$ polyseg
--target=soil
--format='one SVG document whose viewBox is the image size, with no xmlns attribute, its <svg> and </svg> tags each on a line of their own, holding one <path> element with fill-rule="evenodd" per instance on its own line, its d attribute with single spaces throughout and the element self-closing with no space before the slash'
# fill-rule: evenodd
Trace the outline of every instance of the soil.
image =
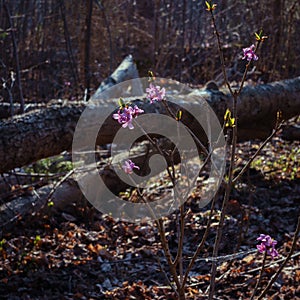
<svg viewBox="0 0 300 300">
<path fill-rule="evenodd" d="M 144 221 L 139 224 L 126 223 L 97 212 L 88 202 L 77 203 L 73 215 L 64 212 L 44 214 L 36 213 L 19 218 L 1 229 L 0 234 L 0 299 L 176 299 L 175 293 L 170 287 L 166 276 L 169 271 L 161 246 L 156 224 Z M 260 294 L 284 260 L 290 250 L 299 214 L 300 192 L 300 158 L 299 141 L 287 142 L 276 137 L 255 160 L 248 171 L 234 187 L 230 199 L 218 259 L 218 267 L 214 299 L 250 299 L 261 269 L 263 257 L 256 249 L 257 238 L 261 233 L 268 234 L 278 241 L 277 248 L 280 255 L 273 260 L 268 255 L 262 279 L 256 295 Z M 212 218 L 212 225 L 203 250 L 200 254 L 189 276 L 186 291 L 187 299 L 206 299 L 209 286 L 212 250 L 220 213 L 222 197 L 221 189 Z M 183 255 L 185 268 L 204 234 L 211 206 L 199 207 L 199 195 L 196 190 L 184 205 L 187 210 Z M 264 299 L 300 299 L 300 244 L 299 239 L 293 255 Z M 178 239 L 176 233 L 176 212 L 164 219 L 171 252 L 175 256 Z M 259 143 L 254 141 L 239 144 L 237 171 L 246 163 L 247 157 L 255 152 Z"/>
</svg>

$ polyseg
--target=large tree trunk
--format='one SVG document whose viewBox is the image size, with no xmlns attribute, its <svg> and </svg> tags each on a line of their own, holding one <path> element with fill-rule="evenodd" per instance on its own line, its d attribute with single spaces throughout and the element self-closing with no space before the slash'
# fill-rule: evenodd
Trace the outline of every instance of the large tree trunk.
<svg viewBox="0 0 300 300">
<path fill-rule="evenodd" d="M 7 120 L 0 122 L 0 173 L 31 163 L 39 159 L 55 155 L 71 148 L 74 131 L 79 117 L 86 106 L 85 102 L 73 103 L 66 103 L 59 105 L 54 105 Z M 240 96 L 238 102 L 238 133 L 240 139 L 264 138 L 270 133 L 276 120 L 277 111 L 281 111 L 284 119 L 298 115 L 300 111 L 300 77 L 297 78 L 253 87 L 246 87 Z M 198 104 L 197 97 L 201 96 L 210 104 L 221 122 L 223 122 L 224 113 L 227 107 L 231 107 L 232 101 L 230 95 L 217 90 L 209 90 L 196 90 L 178 100 L 178 104 L 184 102 L 188 111 L 193 111 L 193 107 Z M 111 143 L 120 125 L 111 117 L 106 119 L 97 140 L 98 144 L 107 144 Z M 146 113 L 166 113 L 162 103 L 151 104 L 141 100 L 135 100 Z M 184 113 L 183 123 L 190 124 L 190 128 L 203 141 L 203 136 L 199 135 L 199 124 L 194 124 L 190 115 Z M 116 99 L 99 101 L 101 108 L 108 109 L 112 112 L 117 106 Z M 100 116 L 96 114 L 96 119 Z"/>
</svg>

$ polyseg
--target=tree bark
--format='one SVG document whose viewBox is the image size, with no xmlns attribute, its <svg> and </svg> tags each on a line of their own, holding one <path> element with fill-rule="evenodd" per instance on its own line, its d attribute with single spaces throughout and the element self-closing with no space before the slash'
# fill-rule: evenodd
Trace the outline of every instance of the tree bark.
<svg viewBox="0 0 300 300">
<path fill-rule="evenodd" d="M 66 102 L 65 104 L 48 106 L 47 108 L 38 111 L 34 111 L 11 119 L 0 122 L 0 173 L 28 164 L 43 158 L 55 155 L 71 148 L 74 131 L 78 120 L 87 104 L 83 102 L 73 103 Z M 240 96 L 238 102 L 238 137 L 243 140 L 267 137 L 274 126 L 276 119 L 277 111 L 281 110 L 284 120 L 300 114 L 300 77 L 297 78 L 253 87 L 246 87 Z M 187 111 L 193 111 L 194 105 L 199 105 L 197 100 L 199 96 L 205 99 L 211 106 L 222 124 L 225 111 L 231 104 L 231 96 L 218 90 L 209 90 L 194 90 L 189 94 L 177 99 L 178 106 L 184 102 L 187 106 Z M 120 126 L 113 118 L 109 116 L 104 123 L 97 140 L 97 144 L 107 144 L 111 143 Z M 147 113 L 165 113 L 164 106 L 159 103 L 151 104 L 143 100 L 135 100 L 135 103 Z M 89 106 L 92 114 L 95 109 L 95 118 L 99 118 L 99 110 L 107 109 L 112 112 L 117 108 L 116 99 L 100 100 L 98 109 Z M 183 112 L 183 123 L 188 124 L 191 130 L 203 141 L 203 136 L 198 124 L 192 119 L 190 114 Z"/>
<path fill-rule="evenodd" d="M 10 200 L 0 203 L 0 213 L 1 217 L 0 228 L 6 223 L 18 216 L 22 215 L 23 216 L 27 213 L 35 211 L 48 210 L 47 201 L 53 202 L 52 212 L 65 212 L 72 215 L 75 212 L 73 204 L 83 199 L 83 195 L 76 181 L 71 176 L 62 181 L 56 188 L 52 184 L 48 184 L 36 189 L 26 190 L 24 189 L 22 195 L 22 182 L 19 182 L 20 186 L 19 194 L 14 191 L 10 192 L 6 191 L 1 195 L 14 196 L 19 195 L 11 201 Z M 144 176 L 150 172 L 148 161 L 154 154 L 158 154 L 157 149 L 147 141 L 145 141 L 134 147 L 131 153 L 131 157 L 136 164 L 140 166 L 138 173 L 140 176 Z M 110 158 L 102 161 L 98 164 L 99 170 L 99 174 L 103 180 L 107 188 L 117 195 L 121 191 L 126 189 L 129 185 L 120 179 L 112 168 L 106 166 L 111 165 Z M 124 153 L 120 153 L 116 159 L 119 160 L 123 160 Z M 0 187 L 4 192 L 5 183 L 0 181 Z M 81 175 L 83 179 L 87 175 L 84 171 Z M 163 142 L 171 147 L 171 145 L 167 140 Z M 173 159 L 178 160 L 178 156 L 176 154 Z M 167 156 L 168 165 L 171 163 Z M 29 182 L 24 182 L 24 184 L 28 186 Z M 164 172 L 163 168 L 159 171 Z M 40 187 L 41 183 L 42 182 L 38 182 Z"/>
</svg>

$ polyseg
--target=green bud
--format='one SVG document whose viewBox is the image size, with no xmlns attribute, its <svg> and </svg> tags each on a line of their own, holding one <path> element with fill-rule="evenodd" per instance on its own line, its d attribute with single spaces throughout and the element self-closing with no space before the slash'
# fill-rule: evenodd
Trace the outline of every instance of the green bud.
<svg viewBox="0 0 300 300">
<path fill-rule="evenodd" d="M 227 109 L 224 116 L 225 126 L 226 127 L 234 127 L 235 125 L 235 118 L 232 118 L 231 115 L 231 111 L 228 109 Z"/>
<path fill-rule="evenodd" d="M 120 109 L 124 108 L 125 106 L 124 100 L 121 98 L 120 97 L 118 102 Z"/>
<path fill-rule="evenodd" d="M 180 109 L 178 112 L 177 110 L 176 119 L 178 121 L 180 121 L 182 117 L 182 112 Z"/>
</svg>

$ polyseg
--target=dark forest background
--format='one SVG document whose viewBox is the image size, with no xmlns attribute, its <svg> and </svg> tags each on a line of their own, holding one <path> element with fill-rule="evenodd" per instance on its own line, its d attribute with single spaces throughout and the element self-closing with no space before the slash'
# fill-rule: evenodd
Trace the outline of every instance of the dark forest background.
<svg viewBox="0 0 300 300">
<path fill-rule="evenodd" d="M 23 98 L 26 102 L 38 102 L 58 98 L 81 99 L 87 87 L 92 93 L 105 78 L 110 75 L 126 55 L 132 54 L 137 64 L 141 76 L 146 76 L 149 69 L 153 70 L 157 76 L 170 78 L 195 85 L 202 84 L 213 79 L 222 84 L 221 69 L 210 17 L 206 10 L 204 1 L 194 0 L 66 0 L 17 0 L 5 1 L 1 0 L 0 5 L 0 55 L 1 101 L 8 101 L 10 92 L 16 102 Z M 300 6 L 298 0 L 292 1 L 285 0 L 237 1 L 221 0 L 217 2 L 216 18 L 222 41 L 229 79 L 233 81 L 239 81 L 243 70 L 242 49 L 255 41 L 254 33 L 262 28 L 268 37 L 258 54 L 260 58 L 250 76 L 253 81 L 260 83 L 299 76 L 300 54 Z"/>
</svg>

